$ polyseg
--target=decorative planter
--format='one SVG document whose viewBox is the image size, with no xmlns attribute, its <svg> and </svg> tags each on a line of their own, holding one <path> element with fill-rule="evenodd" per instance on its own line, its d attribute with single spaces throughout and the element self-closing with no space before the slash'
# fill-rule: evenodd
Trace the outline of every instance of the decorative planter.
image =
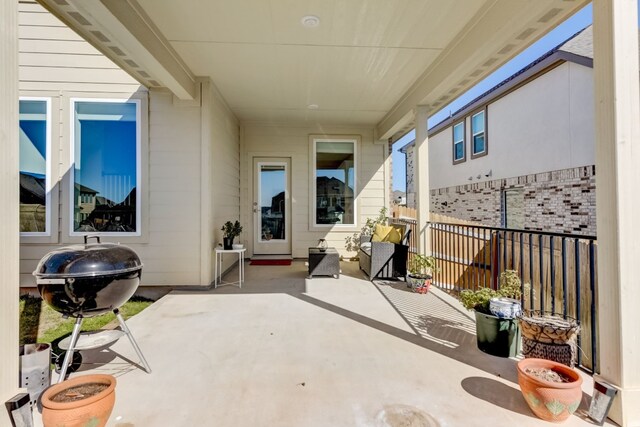
<svg viewBox="0 0 640 427">
<path fill-rule="evenodd" d="M 421 293 L 423 294 L 427 293 L 431 285 L 432 280 L 432 276 L 425 276 L 409 274 L 407 276 L 407 287 L 411 288 L 413 292 Z"/>
<path fill-rule="evenodd" d="M 502 318 L 515 318 L 519 316 L 522 312 L 521 305 L 520 301 L 510 298 L 506 298 L 502 297 L 500 298 L 492 298 L 490 301 L 490 310 L 493 315 Z"/>
<path fill-rule="evenodd" d="M 223 249 L 226 250 L 231 250 L 233 246 L 233 242 L 234 238 L 223 237 Z"/>
<path fill-rule="evenodd" d="M 523 355 L 528 358 L 537 358 L 550 360 L 564 364 L 568 366 L 574 366 L 577 360 L 577 339 L 580 329 L 578 322 L 574 319 L 558 315 L 548 314 L 538 311 L 528 311 L 520 317 L 519 321 L 523 337 Z"/>
<path fill-rule="evenodd" d="M 559 363 L 543 359 L 530 358 L 521 360 L 517 366 L 519 384 L 524 398 L 535 415 L 544 420 L 554 422 L 563 422 L 579 407 L 582 397 L 582 378 L 575 370 Z M 526 372 L 527 368 L 543 368 L 550 369 L 567 378 L 571 381 L 560 383 L 544 380 Z"/>
<path fill-rule="evenodd" d="M 116 380 L 112 375 L 95 374 L 77 377 L 52 386 L 45 391 L 42 396 L 42 404 L 43 408 L 42 416 L 44 427 L 104 427 L 110 417 L 115 401 L 115 392 Z M 98 383 L 107 385 L 107 388 L 90 397 L 70 402 L 55 402 L 51 399 L 59 393 L 70 388 L 89 383 Z"/>
<path fill-rule="evenodd" d="M 516 319 L 502 319 L 492 315 L 480 312 L 475 309 L 477 344 L 478 348 L 482 351 L 493 356 L 504 357 L 515 357 L 520 351 L 520 343 L 521 339 L 520 330 Z"/>
</svg>

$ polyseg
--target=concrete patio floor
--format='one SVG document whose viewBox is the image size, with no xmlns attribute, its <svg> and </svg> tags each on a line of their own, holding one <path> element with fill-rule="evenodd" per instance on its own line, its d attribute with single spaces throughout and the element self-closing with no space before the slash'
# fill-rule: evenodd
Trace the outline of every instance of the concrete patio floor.
<svg viewBox="0 0 640 427">
<path fill-rule="evenodd" d="M 109 350 L 84 354 L 86 362 L 98 361 L 103 364 L 87 372 L 111 373 L 118 378 L 116 405 L 108 426 L 122 427 L 229 426 L 540 426 L 548 424 L 533 416 L 518 390 L 514 360 L 488 356 L 476 349 L 473 318 L 455 299 L 434 288 L 426 296 L 408 292 L 403 282 L 367 282 L 354 262 L 343 262 L 341 279 L 321 278 L 306 279 L 305 263 L 297 260 L 290 266 L 247 266 L 244 288 L 224 287 L 205 292 L 173 291 L 128 322 L 154 372 L 149 375 L 132 364 L 137 358 L 126 338 L 119 341 Z M 591 378 L 585 375 L 583 409 L 587 406 L 592 387 Z M 594 425 L 573 415 L 564 426 Z M 237 270 L 229 272 L 230 279 L 237 275 Z"/>
</svg>

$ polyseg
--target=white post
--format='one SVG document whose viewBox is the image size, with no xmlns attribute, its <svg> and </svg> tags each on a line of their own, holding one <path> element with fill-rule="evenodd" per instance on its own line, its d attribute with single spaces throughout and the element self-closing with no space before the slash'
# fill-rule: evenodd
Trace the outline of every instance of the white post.
<svg viewBox="0 0 640 427">
<path fill-rule="evenodd" d="M 18 346 L 19 318 L 18 314 L 19 282 L 19 181 L 18 104 L 18 1 L 1 1 L 0 7 L 0 97 L 0 267 L 0 390 L 0 425 L 11 425 L 3 403 L 18 392 Z"/>
<path fill-rule="evenodd" d="M 417 106 L 415 110 L 415 129 L 416 133 L 414 149 L 414 184 L 416 201 L 417 217 L 417 232 L 418 252 L 422 254 L 431 255 L 431 250 L 430 237 L 428 227 L 430 204 L 429 171 L 428 136 L 428 130 L 427 123 L 429 110 L 427 106 Z"/>
<path fill-rule="evenodd" d="M 640 255 L 640 164 L 640 110 L 637 0 L 593 0 L 594 28 L 594 66 L 597 192 L 598 278 L 598 318 L 599 326 L 598 343 L 601 378 L 620 388 L 609 416 L 621 426 L 640 426 L 640 336 L 638 329 L 640 322 L 640 289 L 637 266 Z"/>
</svg>

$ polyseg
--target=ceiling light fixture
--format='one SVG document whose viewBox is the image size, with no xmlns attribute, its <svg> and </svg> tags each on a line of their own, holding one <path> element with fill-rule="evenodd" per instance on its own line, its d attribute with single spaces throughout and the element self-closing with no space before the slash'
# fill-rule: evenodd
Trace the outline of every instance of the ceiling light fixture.
<svg viewBox="0 0 640 427">
<path fill-rule="evenodd" d="M 304 27 L 310 28 L 314 28 L 320 25 L 320 18 L 314 15 L 308 15 L 306 16 L 302 17 L 301 22 Z"/>
<path fill-rule="evenodd" d="M 317 104 L 310 104 L 306 107 L 310 110 L 315 110 L 319 109 L 319 105 Z"/>
</svg>

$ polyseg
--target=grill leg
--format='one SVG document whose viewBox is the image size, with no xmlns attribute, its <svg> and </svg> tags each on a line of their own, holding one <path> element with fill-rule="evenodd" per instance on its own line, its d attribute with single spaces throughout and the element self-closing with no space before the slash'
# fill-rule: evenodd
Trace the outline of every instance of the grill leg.
<svg viewBox="0 0 640 427">
<path fill-rule="evenodd" d="M 76 320 L 71 337 L 70 343 L 63 362 L 58 380 L 58 384 L 65 380 L 67 370 L 71 363 L 80 331 L 83 320 L 83 316 L 78 316 Z"/>
<path fill-rule="evenodd" d="M 123 318 L 118 309 L 114 309 L 113 311 L 117 318 L 123 331 L 125 332 L 142 363 L 146 372 L 151 373 L 151 369 L 142 352 L 125 322 L 124 318 Z"/>
</svg>

